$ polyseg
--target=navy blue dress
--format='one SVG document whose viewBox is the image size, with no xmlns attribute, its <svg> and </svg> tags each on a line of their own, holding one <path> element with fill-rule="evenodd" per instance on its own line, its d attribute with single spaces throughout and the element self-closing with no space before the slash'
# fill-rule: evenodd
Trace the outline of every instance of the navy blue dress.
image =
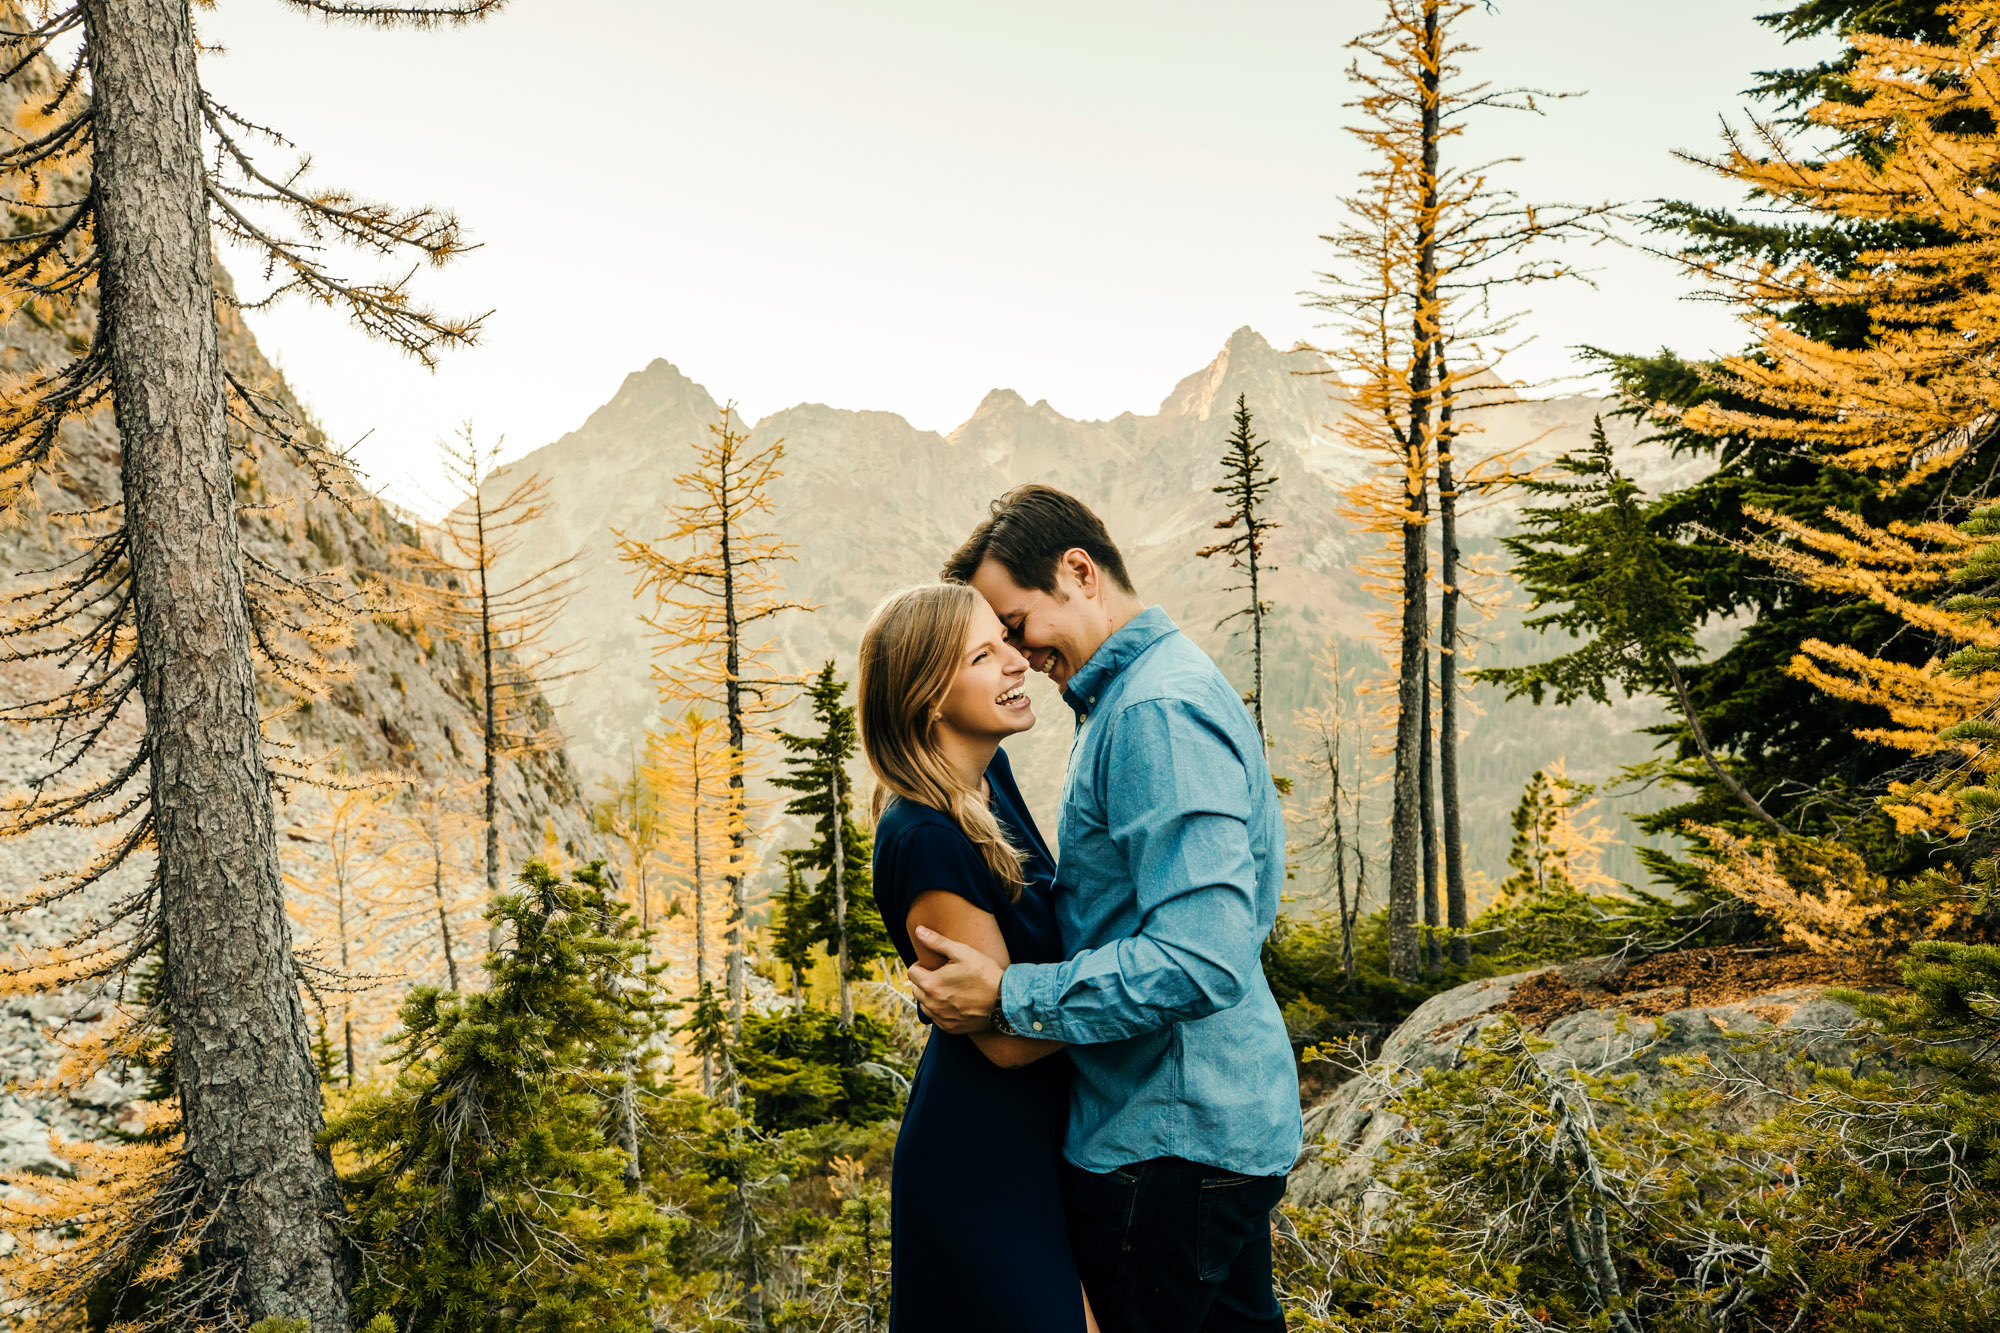
<svg viewBox="0 0 2000 1333">
<path fill-rule="evenodd" d="M 1014 1071 L 991 1064 L 969 1038 L 933 1029 L 916 1074 L 895 1149 L 892 1189 L 892 1333 L 1076 1333 L 1084 1328 L 1079 1278 L 1069 1246 L 1059 1175 L 1068 1111 L 1069 1060 L 1061 1052 Z M 1020 900 L 1012 901 L 951 817 L 923 804 L 897 798 L 881 814 L 874 842 L 874 894 L 889 934 L 906 966 L 917 959 L 905 929 L 909 906 L 924 891 L 944 889 L 994 915 L 1013 962 L 1054 963 L 1064 958 L 1052 905 L 1054 860 L 1023 803 L 1003 751 L 986 770 L 993 811 L 1013 845 L 1029 854 Z"/>
</svg>

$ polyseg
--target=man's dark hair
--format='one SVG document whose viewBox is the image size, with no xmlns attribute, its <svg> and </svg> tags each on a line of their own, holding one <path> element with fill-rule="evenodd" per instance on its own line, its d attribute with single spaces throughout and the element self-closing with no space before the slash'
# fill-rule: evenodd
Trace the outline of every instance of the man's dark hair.
<svg viewBox="0 0 2000 1333">
<path fill-rule="evenodd" d="M 1052 487 L 1033 483 L 1013 488 L 991 504 L 989 514 L 946 562 L 940 575 L 944 581 L 966 583 L 987 558 L 995 559 L 1020 587 L 1054 594 L 1057 588 L 1056 571 L 1065 552 L 1079 548 L 1127 594 L 1134 591 L 1122 557 L 1099 518 L 1077 499 Z"/>
</svg>

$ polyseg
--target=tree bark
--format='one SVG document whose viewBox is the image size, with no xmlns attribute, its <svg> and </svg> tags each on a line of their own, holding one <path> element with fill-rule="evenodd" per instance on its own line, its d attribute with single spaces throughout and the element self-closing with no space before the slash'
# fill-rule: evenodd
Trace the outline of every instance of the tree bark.
<svg viewBox="0 0 2000 1333">
<path fill-rule="evenodd" d="M 313 1143 L 324 1123 L 309 1031 L 295 976 L 275 839 L 272 792 L 265 763 L 229 450 L 202 156 L 195 41 L 187 0 L 83 0 L 96 121 L 94 159 L 103 324 L 123 453 L 123 485 L 141 693 L 145 708 L 164 958 L 163 989 L 185 1136 L 183 1151 L 215 1212 L 209 1233 L 212 1257 L 240 1269 L 238 1292 L 248 1318 L 303 1317 L 317 1333 L 347 1333 L 352 1263 L 341 1232 L 342 1201 L 330 1158 Z"/>
<path fill-rule="evenodd" d="M 1722 766 L 1710 747 L 1677 664 L 1667 658 L 1664 663 L 1677 698 L 1700 755 L 1727 789 L 1775 834 L 1782 838 L 1787 832 L 1739 781 Z"/>
<path fill-rule="evenodd" d="M 701 820 L 702 810 L 701 776 L 698 752 L 690 748 L 690 806 L 691 871 L 696 953 L 696 996 L 698 1001 L 707 978 L 706 901 L 704 875 Z M 714 1067 L 711 1055 L 705 1051 L 702 1056 L 701 1071 L 703 1097 L 713 1098 L 714 1093 Z"/>
<path fill-rule="evenodd" d="M 1259 543 L 1254 501 L 1245 503 L 1245 519 L 1248 535 L 1248 573 L 1250 597 L 1250 611 L 1253 633 L 1253 687 L 1254 719 L 1261 744 L 1268 746 L 1264 706 L 1265 695 L 1264 676 L 1263 611 L 1260 598 L 1259 577 Z"/>
<path fill-rule="evenodd" d="M 1458 619 L 1460 593 L 1457 582 L 1459 551 L 1456 544 L 1456 490 L 1451 419 L 1453 400 L 1448 368 L 1441 349 L 1439 368 L 1441 394 L 1437 477 L 1440 538 L 1440 583 L 1438 755 L 1442 822 L 1446 923 L 1451 933 L 1450 954 L 1453 962 L 1462 965 L 1470 963 L 1470 943 L 1466 933 L 1469 915 L 1464 869 L 1461 801 L 1459 788 L 1457 671 Z"/>
<path fill-rule="evenodd" d="M 1419 778 L 1420 794 L 1420 835 L 1422 839 L 1423 913 L 1424 930 L 1422 955 L 1426 972 L 1434 975 L 1442 970 L 1443 954 L 1439 932 L 1442 925 L 1439 886 L 1436 793 L 1436 772 L 1429 646 L 1427 641 L 1422 675 Z"/>
<path fill-rule="evenodd" d="M 1390 859 L 1389 922 L 1389 959 L 1392 975 L 1407 979 L 1416 976 L 1421 962 L 1416 920 L 1423 848 L 1422 810 L 1427 794 L 1421 781 L 1424 752 L 1422 733 L 1427 715 L 1427 547 L 1423 512 L 1429 482 L 1426 456 L 1430 435 L 1431 372 L 1437 333 L 1438 92 L 1442 50 L 1438 0 L 1424 0 L 1424 57 L 1421 75 L 1420 173 L 1411 395 L 1406 447 L 1402 566 L 1403 593 Z"/>
</svg>

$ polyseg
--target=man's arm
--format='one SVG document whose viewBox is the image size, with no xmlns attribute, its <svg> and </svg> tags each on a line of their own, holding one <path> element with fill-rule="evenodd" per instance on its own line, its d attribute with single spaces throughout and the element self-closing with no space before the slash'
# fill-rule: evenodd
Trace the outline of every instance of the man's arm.
<svg viewBox="0 0 2000 1333">
<path fill-rule="evenodd" d="M 998 923 L 991 914 L 956 893 L 946 890 L 930 890 L 919 895 L 907 911 L 906 924 L 916 948 L 919 967 L 937 967 L 947 962 L 948 954 L 926 943 L 934 937 L 972 951 L 991 962 L 996 971 L 1009 965 L 1009 953 Z M 979 1030 L 967 1034 L 988 1061 L 1003 1068 L 1022 1068 L 1063 1049 L 1063 1043 Z M 984 1012 L 989 1018 L 992 1006 L 989 1001 Z"/>
<path fill-rule="evenodd" d="M 1053 965 L 1016 964 L 1003 969 L 974 951 L 937 948 L 954 960 L 939 970 L 913 969 L 911 975 L 927 1014 L 948 1031 L 983 1031 L 997 997 L 1010 1024 L 1024 1035 L 1081 1043 L 1119 1040 L 1220 1011 L 1238 1003 L 1257 975 L 1263 935 L 1256 910 L 1257 872 L 1249 841 L 1250 777 L 1243 759 L 1218 728 L 1182 700 L 1135 703 L 1120 715 L 1106 755 L 1105 809 L 1110 837 L 1123 853 L 1137 887 L 1139 933 Z"/>
</svg>

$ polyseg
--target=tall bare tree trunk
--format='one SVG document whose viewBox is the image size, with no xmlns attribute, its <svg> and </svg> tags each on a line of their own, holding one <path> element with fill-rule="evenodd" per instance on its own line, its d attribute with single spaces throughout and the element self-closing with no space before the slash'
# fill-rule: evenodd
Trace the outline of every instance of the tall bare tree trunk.
<svg viewBox="0 0 2000 1333">
<path fill-rule="evenodd" d="M 735 557 L 729 520 L 733 480 L 726 475 L 722 480 L 719 556 L 723 575 L 725 654 L 726 660 L 725 708 L 729 739 L 728 818 L 732 856 L 725 877 L 731 899 L 725 929 L 725 965 L 729 1014 L 733 1038 L 741 1040 L 745 1002 L 745 978 L 746 878 L 743 873 L 743 855 L 746 844 L 747 818 L 744 766 L 747 737 L 741 686 L 741 626 L 738 616 Z"/>
<path fill-rule="evenodd" d="M 340 953 L 343 977 L 351 979 L 353 975 L 351 963 L 347 914 L 347 887 L 343 868 L 336 871 L 336 898 Z M 342 998 L 344 1045 L 347 1085 L 351 1090 L 355 1084 L 356 1066 L 352 1017 L 352 994 L 349 990 Z"/>
<path fill-rule="evenodd" d="M 1435 974 L 1442 969 L 1442 948 L 1439 931 L 1442 924 L 1440 900 L 1436 808 L 1436 774 L 1429 647 L 1426 642 L 1421 694 L 1423 710 L 1420 731 L 1420 835 L 1422 839 L 1422 912 L 1424 926 L 1422 956 L 1426 973 Z"/>
<path fill-rule="evenodd" d="M 845 884 L 847 863 L 844 836 L 844 818 L 841 806 L 843 766 L 836 754 L 831 763 L 831 783 L 833 814 L 833 859 L 835 919 L 839 984 L 840 1025 L 843 1029 L 853 1027 L 854 1015 L 848 972 L 850 955 L 847 922 L 848 907 Z"/>
<path fill-rule="evenodd" d="M 482 658 L 483 706 L 485 865 L 489 904 L 500 892 L 500 858 L 497 816 L 497 690 L 493 669 L 493 633 L 483 499 L 476 484 L 471 495 L 477 534 L 479 591 L 479 628 Z M 501 927 L 496 921 L 489 929 L 489 949 L 496 952 L 502 948 Z"/>
<path fill-rule="evenodd" d="M 123 455 L 123 489 L 156 843 L 164 958 L 164 996 L 185 1134 L 184 1153 L 216 1213 L 209 1234 L 215 1257 L 241 1267 L 240 1298 L 250 1318 L 304 1317 L 317 1333 L 348 1331 L 351 1263 L 340 1229 L 342 1202 L 330 1158 L 313 1143 L 322 1126 L 320 1092 L 293 963 L 275 840 L 272 794 L 262 751 L 251 635 L 230 461 L 201 145 L 195 40 L 187 0 L 83 0 L 96 120 L 95 165 L 103 322 Z"/>
<path fill-rule="evenodd" d="M 443 863 L 441 841 L 433 841 L 433 887 L 438 917 L 443 954 L 451 990 L 457 993 L 460 989 L 460 981 L 453 948 L 446 900 L 443 889 Z"/>
<path fill-rule="evenodd" d="M 1431 373 L 1437 334 L 1438 85 L 1442 53 L 1438 11 L 1441 0 L 1424 0 L 1425 54 L 1422 83 L 1419 237 L 1410 406 L 1406 447 L 1402 566 L 1403 591 L 1391 833 L 1389 908 L 1389 960 L 1392 974 L 1405 979 L 1417 976 L 1421 960 L 1416 918 L 1423 853 L 1423 807 L 1428 801 L 1421 774 L 1425 752 L 1422 734 L 1427 717 L 1428 555 L 1423 516 L 1429 481 L 1424 457 L 1430 434 Z"/>
<path fill-rule="evenodd" d="M 695 767 L 690 774 L 691 789 L 690 810 L 691 872 L 693 898 L 696 959 L 696 992 L 698 998 L 707 978 L 706 898 L 705 889 L 701 822 L 702 798 L 700 770 Z M 714 1068 L 711 1054 L 703 1052 L 701 1070 L 703 1097 L 713 1098 L 714 1093 Z"/>
<path fill-rule="evenodd" d="M 1253 641 L 1253 714 L 1260 742 L 1268 746 L 1268 735 L 1265 724 L 1265 705 L 1263 626 L 1263 614 L 1259 586 L 1259 548 L 1254 512 L 1245 516 L 1249 525 L 1248 574 Z"/>
<path fill-rule="evenodd" d="M 1456 543 L 1456 488 L 1453 451 L 1455 438 L 1451 422 L 1454 394 L 1442 348 L 1438 365 L 1441 394 L 1437 476 L 1440 536 L 1439 715 L 1438 746 L 1447 924 L 1451 932 L 1451 961 L 1463 965 L 1470 962 L 1470 942 L 1465 934 L 1469 917 L 1463 858 L 1462 812 L 1459 788 L 1457 672 L 1459 589 L 1457 584 L 1459 552 Z"/>
</svg>

